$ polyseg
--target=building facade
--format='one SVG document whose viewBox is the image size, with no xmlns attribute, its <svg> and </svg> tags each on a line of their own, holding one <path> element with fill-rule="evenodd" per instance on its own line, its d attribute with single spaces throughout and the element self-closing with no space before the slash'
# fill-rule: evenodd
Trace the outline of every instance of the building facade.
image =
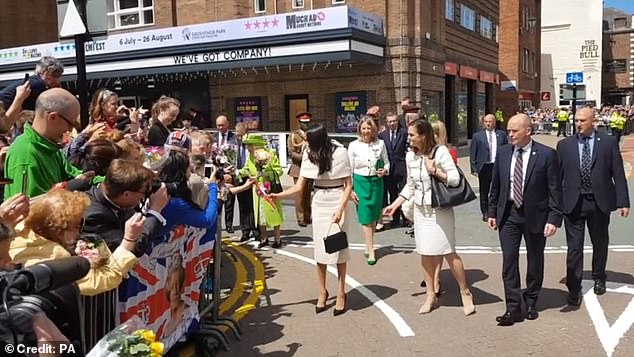
<svg viewBox="0 0 634 357">
<path fill-rule="evenodd" d="M 184 107 L 197 109 L 211 118 L 226 112 L 233 121 L 250 121 L 255 129 L 273 131 L 293 130 L 296 126 L 295 113 L 304 110 L 312 111 L 315 120 L 322 122 L 333 132 L 356 132 L 356 121 L 371 105 L 380 105 L 382 113 L 399 112 L 401 98 L 409 97 L 427 117 L 446 121 L 452 143 L 465 143 L 478 126 L 478 117 L 493 110 L 498 72 L 498 0 L 406 0 L 384 1 L 338 0 L 177 0 L 106 0 L 106 15 L 109 29 L 107 37 L 95 39 L 86 44 L 88 76 L 91 90 L 104 86 L 118 91 L 126 103 L 146 106 L 163 93 L 182 99 Z M 52 41 L 43 35 L 41 39 L 6 39 L 19 47 L 0 49 L 0 85 L 22 78 L 40 55 L 52 55 L 60 58 L 67 66 L 64 86 L 76 90 L 73 43 Z M 49 32 L 58 33 L 56 23 L 49 27 Z"/>
<path fill-rule="evenodd" d="M 633 20 L 634 16 L 622 13 L 615 16 L 610 16 L 604 17 L 603 54 L 604 54 L 603 69 L 603 103 L 609 105 L 630 105 L 634 104 L 634 31 Z"/>
<path fill-rule="evenodd" d="M 542 51 L 541 60 L 541 92 L 550 94 L 550 100 L 541 100 L 542 107 L 558 107 L 571 105 L 571 90 L 568 79 L 581 79 L 580 83 L 576 85 L 578 104 L 601 105 L 603 34 L 603 2 L 599 0 L 578 0 L 573 3 L 567 0 L 551 0 L 542 2 L 542 13 L 541 40 Z M 569 76 L 574 78 L 567 78 L 567 73 L 578 73 L 583 72 L 583 76 Z"/>
<path fill-rule="evenodd" d="M 501 86 L 498 89 L 496 98 L 498 106 L 507 117 L 526 108 L 539 107 L 541 98 L 540 89 L 541 31 L 541 0 L 506 0 L 500 2 L 500 31 L 499 64 Z"/>
</svg>

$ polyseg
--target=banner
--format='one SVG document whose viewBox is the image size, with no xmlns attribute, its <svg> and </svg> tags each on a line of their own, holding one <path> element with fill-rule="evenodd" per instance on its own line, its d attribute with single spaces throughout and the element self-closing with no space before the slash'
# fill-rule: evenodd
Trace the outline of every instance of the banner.
<svg viewBox="0 0 634 357">
<path fill-rule="evenodd" d="M 199 320 L 199 307 L 201 282 L 206 273 L 213 251 L 215 233 L 204 229 L 181 225 L 175 227 L 165 240 L 148 249 L 148 252 L 138 259 L 138 263 L 119 287 L 119 301 L 117 309 L 117 325 L 136 315 L 143 320 L 147 328 L 155 332 L 157 341 L 164 342 L 166 352 L 180 339 L 197 331 Z"/>
<path fill-rule="evenodd" d="M 246 124 L 246 125 L 250 131 L 254 131 L 261 130 L 262 109 L 261 104 L 261 97 L 243 97 L 241 98 L 235 98 L 235 117 L 236 123 L 242 122 Z"/>
<path fill-rule="evenodd" d="M 336 125 L 335 132 L 346 132 L 350 133 L 358 131 L 357 130 L 358 123 L 361 117 L 367 113 L 367 92 L 363 91 L 357 92 L 335 93 L 336 117 Z"/>
</svg>

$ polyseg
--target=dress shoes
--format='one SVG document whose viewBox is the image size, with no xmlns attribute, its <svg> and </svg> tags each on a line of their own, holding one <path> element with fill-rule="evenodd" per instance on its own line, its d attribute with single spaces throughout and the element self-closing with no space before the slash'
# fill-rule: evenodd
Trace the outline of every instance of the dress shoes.
<svg viewBox="0 0 634 357">
<path fill-rule="evenodd" d="M 594 293 L 597 295 L 601 295 L 605 294 L 606 290 L 606 288 L 605 281 L 600 279 L 595 279 L 594 284 Z"/>
<path fill-rule="evenodd" d="M 569 293 L 567 299 L 567 301 L 568 305 L 575 306 L 580 306 L 582 301 L 582 295 L 579 293 L 575 294 Z"/>
<path fill-rule="evenodd" d="M 233 234 L 234 232 L 233 228 L 232 227 L 228 227 L 227 226 L 226 231 L 228 234 Z"/>
<path fill-rule="evenodd" d="M 496 317 L 496 320 L 498 324 L 498 326 L 511 326 L 518 322 L 522 322 L 523 318 L 521 314 L 517 313 L 513 314 L 509 312 L 505 312 L 505 314 L 501 316 Z"/>
<path fill-rule="evenodd" d="M 305 222 L 297 222 L 298 226 L 303 227 L 307 227 L 307 223 Z"/>
<path fill-rule="evenodd" d="M 248 233 L 246 234 L 243 233 L 240 239 L 240 242 L 245 242 L 250 240 L 249 234 Z"/>
<path fill-rule="evenodd" d="M 527 310 L 526 319 L 529 320 L 536 320 L 539 316 L 539 314 L 535 306 L 528 306 Z"/>
</svg>

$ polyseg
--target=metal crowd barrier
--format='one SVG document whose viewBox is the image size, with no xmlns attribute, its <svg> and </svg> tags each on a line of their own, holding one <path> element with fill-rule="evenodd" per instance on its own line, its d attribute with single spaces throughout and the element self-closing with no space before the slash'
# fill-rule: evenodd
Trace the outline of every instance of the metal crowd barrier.
<svg viewBox="0 0 634 357">
<path fill-rule="evenodd" d="M 83 311 L 83 318 L 84 324 L 83 335 L 85 354 L 96 345 L 99 340 L 112 330 L 116 328 L 115 321 L 116 308 L 118 293 L 118 288 L 95 296 L 82 296 L 81 300 Z"/>
</svg>

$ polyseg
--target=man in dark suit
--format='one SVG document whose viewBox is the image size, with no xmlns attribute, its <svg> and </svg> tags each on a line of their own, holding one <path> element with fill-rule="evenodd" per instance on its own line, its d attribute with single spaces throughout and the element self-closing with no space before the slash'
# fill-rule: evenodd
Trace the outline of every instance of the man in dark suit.
<svg viewBox="0 0 634 357">
<path fill-rule="evenodd" d="M 498 149 L 499 147 L 508 143 L 507 136 L 505 132 L 501 130 L 496 130 L 496 120 L 495 116 L 491 114 L 487 114 L 483 118 L 482 122 L 483 126 L 483 130 L 477 132 L 473 135 L 470 147 L 470 154 L 471 174 L 479 178 L 480 206 L 483 220 L 486 221 L 488 209 L 488 198 L 491 182 L 491 176 Z"/>
<path fill-rule="evenodd" d="M 390 204 L 399 197 L 400 192 L 406 182 L 407 170 L 405 160 L 407 149 L 407 129 L 399 127 L 399 118 L 396 114 L 388 113 L 386 117 L 386 123 L 387 127 L 385 131 L 379 133 L 379 138 L 384 141 L 388 153 L 390 164 L 390 170 L 389 175 L 384 179 L 385 192 L 387 199 L 387 203 Z M 399 208 L 394 215 L 391 225 L 393 228 L 401 225 L 401 212 Z"/>
<path fill-rule="evenodd" d="M 606 276 L 605 271 L 608 253 L 610 213 L 618 208 L 621 217 L 628 217 L 630 204 L 627 183 L 618 142 L 615 138 L 594 130 L 594 109 L 584 108 L 576 112 L 575 120 L 578 133 L 559 142 L 557 148 L 560 163 L 563 194 L 563 209 L 568 249 L 567 254 L 567 276 L 566 283 L 569 291 L 568 300 L 570 305 L 578 306 L 581 302 L 581 287 L 583 264 L 583 253 L 585 233 L 585 225 L 587 224 L 593 248 L 592 275 L 594 282 L 594 294 L 603 295 L 606 291 L 605 282 Z"/>
<path fill-rule="evenodd" d="M 503 275 L 506 305 L 506 312 L 496 319 L 499 326 L 510 326 L 525 319 L 522 313 L 522 301 L 526 304 L 526 319 L 533 320 L 538 318 L 536 305 L 543 281 L 544 261 L 544 253 L 546 238 L 554 235 L 562 222 L 561 205 L 561 194 L 557 153 L 554 150 L 531 139 L 531 120 L 524 114 L 517 114 L 508 121 L 507 130 L 512 145 L 505 145 L 499 148 L 493 171 L 489 201 L 488 224 L 491 229 L 498 230 L 503 256 Z M 526 290 L 522 297 L 518 261 L 522 236 L 524 237 L 527 253 L 527 261 Z"/>
<path fill-rule="evenodd" d="M 218 150 L 221 150 L 222 146 L 229 144 L 237 146 L 236 136 L 233 132 L 229 130 L 229 123 L 226 115 L 219 115 L 216 119 L 216 128 L 218 129 L 218 133 L 216 139 Z M 223 203 L 222 206 L 224 210 L 225 220 L 225 226 L 226 232 L 230 234 L 234 233 L 233 226 L 233 218 L 235 199 L 235 195 L 228 193 L 227 198 Z M 227 168 L 225 171 L 226 174 L 233 174 L 235 170 L 235 167 L 231 168 Z"/>
</svg>

